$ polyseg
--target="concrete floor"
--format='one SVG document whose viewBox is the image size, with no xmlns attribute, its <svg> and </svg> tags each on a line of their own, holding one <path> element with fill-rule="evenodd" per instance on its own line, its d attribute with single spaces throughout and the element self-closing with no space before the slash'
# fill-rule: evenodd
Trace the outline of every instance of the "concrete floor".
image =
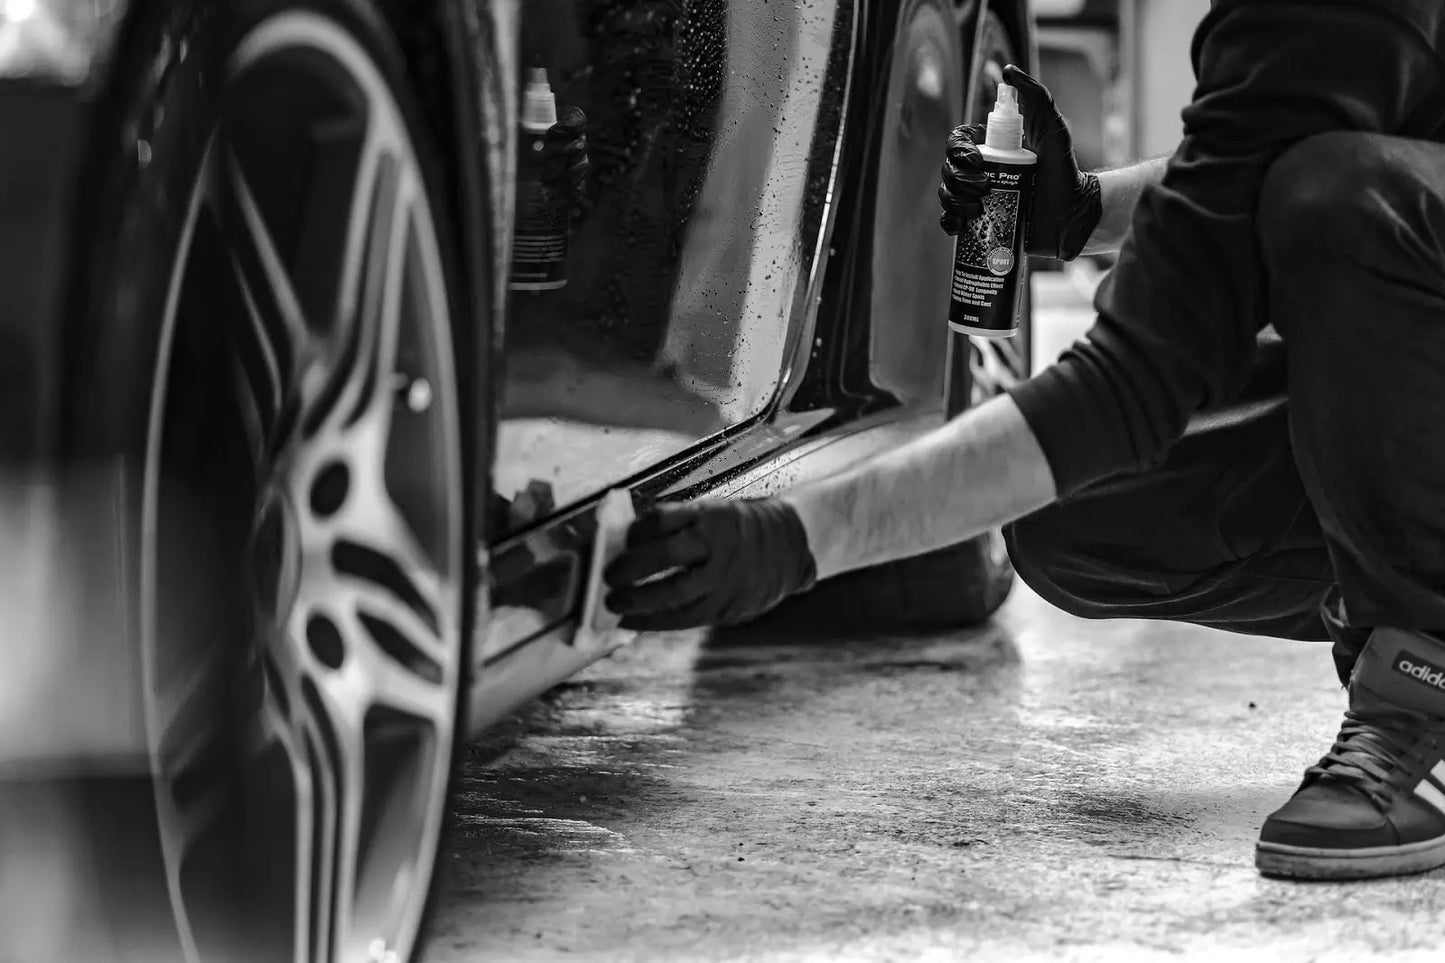
<svg viewBox="0 0 1445 963">
<path fill-rule="evenodd" d="M 1445 874 L 1349 886 L 1263 881 L 1251 865 L 1257 828 L 1333 741 L 1344 703 L 1326 647 L 1239 637 L 1181 625 L 1076 621 L 1020 587 L 988 630 L 942 638 L 840 641 L 769 629 L 709 639 L 700 634 L 649 637 L 583 674 L 474 746 L 459 804 L 460 829 L 444 857 L 450 882 L 439 908 L 428 963 L 475 961 L 829 961 L 1076 960 L 1442 961 L 1445 952 Z M 1047 363 L 1088 328 L 1097 273 L 1077 261 L 1072 271 L 1034 277 L 1035 366 Z"/>
<path fill-rule="evenodd" d="M 1292 792 L 1303 769 L 1329 748 L 1344 702 L 1325 647 L 1230 636 L 1189 626 L 1073 620 L 1020 587 L 991 628 L 965 635 L 925 639 L 815 640 L 757 630 L 710 641 L 698 634 L 646 637 L 616 658 L 602 662 L 475 746 L 460 798 L 461 829 L 444 856 L 451 881 L 437 917 L 429 963 L 486 960 L 822 961 L 1215 959 L 1392 961 L 1445 959 L 1445 874 L 1357 885 L 1303 885 L 1261 880 L 1251 864 L 1260 819 Z"/>
</svg>

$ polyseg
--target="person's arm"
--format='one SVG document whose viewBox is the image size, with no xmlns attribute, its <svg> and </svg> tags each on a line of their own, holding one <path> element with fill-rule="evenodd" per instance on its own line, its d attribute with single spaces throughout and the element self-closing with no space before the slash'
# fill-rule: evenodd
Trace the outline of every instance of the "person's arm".
<svg viewBox="0 0 1445 963">
<path fill-rule="evenodd" d="M 1081 252 L 1085 256 L 1117 253 L 1122 245 L 1132 222 L 1136 205 L 1146 188 L 1162 181 L 1170 158 L 1160 157 L 1142 161 L 1122 168 L 1095 172 L 1100 182 L 1101 217 Z"/>
<path fill-rule="evenodd" d="M 629 532 L 626 549 L 607 569 L 608 605 L 630 628 L 655 629 L 744 622 L 815 583 L 817 577 L 942 546 L 1022 515 L 1101 478 L 1158 464 L 1200 406 L 1227 398 L 1245 384 L 1267 301 L 1254 220 L 1261 186 L 1271 165 L 1287 148 L 1317 133 L 1346 130 L 1399 133 L 1442 81 L 1434 49 L 1408 24 L 1371 5 L 1250 2 L 1215 6 L 1196 39 L 1197 96 L 1185 113 L 1185 138 L 1158 185 L 1140 192 L 1118 261 L 1095 298 L 1100 318 L 1087 338 L 1049 368 L 976 411 L 966 413 L 924 439 L 785 497 L 652 507 Z M 1066 179 L 1077 173 L 1071 164 L 1059 167 Z M 1064 217 L 1056 227 L 1084 223 Z"/>
<path fill-rule="evenodd" d="M 900 448 L 840 474 L 799 488 L 781 497 L 800 517 L 814 558 L 819 579 L 956 544 L 1047 505 L 1056 497 L 1051 470 L 1034 436 L 1012 399 L 996 398 Z"/>
<path fill-rule="evenodd" d="M 1271 166 L 1288 148 L 1314 135 L 1339 131 L 1400 133 L 1441 83 L 1439 62 L 1428 40 L 1408 23 L 1371 4 L 1251 3 L 1220 4 L 1207 16 L 1195 41 L 1196 95 L 1183 114 L 1184 138 L 1159 183 L 1141 193 L 1117 263 L 1095 296 L 1099 320 L 1086 337 L 1041 374 L 1009 390 L 1048 458 L 1061 497 L 1114 473 L 1145 470 L 1160 463 L 1198 409 L 1230 401 L 1248 380 L 1257 332 L 1267 323 L 1266 281 L 1255 228 L 1260 189 Z"/>
</svg>

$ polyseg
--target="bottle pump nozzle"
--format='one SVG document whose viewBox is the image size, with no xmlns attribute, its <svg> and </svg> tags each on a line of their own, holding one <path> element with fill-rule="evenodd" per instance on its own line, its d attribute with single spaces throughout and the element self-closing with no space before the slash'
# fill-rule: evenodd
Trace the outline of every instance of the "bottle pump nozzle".
<svg viewBox="0 0 1445 963">
<path fill-rule="evenodd" d="M 1001 150 L 1017 150 L 1022 146 L 1023 132 L 1023 117 L 1019 110 L 1017 89 L 1009 84 L 999 83 L 997 90 L 997 98 L 994 110 L 988 114 L 986 132 L 986 146 Z"/>
<path fill-rule="evenodd" d="M 544 133 L 557 123 L 556 99 L 550 85 L 547 72 L 544 68 L 531 68 L 528 74 L 528 81 L 525 89 L 522 120 L 522 129 L 534 133 Z"/>
</svg>

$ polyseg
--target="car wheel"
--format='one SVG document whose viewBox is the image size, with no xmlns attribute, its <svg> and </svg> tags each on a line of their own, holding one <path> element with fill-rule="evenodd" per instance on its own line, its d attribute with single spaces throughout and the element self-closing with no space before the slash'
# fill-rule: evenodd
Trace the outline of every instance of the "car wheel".
<svg viewBox="0 0 1445 963">
<path fill-rule="evenodd" d="M 120 130 L 139 137 L 136 153 L 104 175 L 116 221 L 116 243 L 98 255 L 90 279 L 93 383 L 86 389 L 88 434 L 138 456 L 132 546 L 142 691 L 165 883 L 185 959 L 412 960 L 423 928 L 446 812 L 469 637 L 466 551 L 470 539 L 453 323 L 458 318 L 442 187 L 393 42 L 379 17 L 355 0 L 245 0 L 218 12 L 205 5 L 154 6 L 133 33 Z"/>
<path fill-rule="evenodd" d="M 884 107 L 902 123 L 942 127 L 937 136 L 894 136 L 896 124 L 883 124 L 884 143 L 878 154 L 874 230 L 874 315 L 910 306 L 923 292 L 947 290 L 951 267 L 950 246 L 931 245 L 901 256 L 898 239 L 935 228 L 937 175 L 948 126 L 959 121 L 966 90 L 973 94 L 972 118 L 981 119 L 992 107 L 1005 64 L 1017 61 L 1016 48 L 1003 22 L 991 11 L 982 25 L 980 54 L 969 75 L 955 82 L 933 76 L 941 59 L 972 48 L 973 26 L 966 27 L 960 40 L 939 33 L 953 28 L 950 4 L 921 0 L 903 5 Z M 844 574 L 824 582 L 787 608 L 801 608 L 830 624 L 858 631 L 927 631 L 969 626 L 984 622 L 1004 603 L 1015 579 L 1000 530 L 975 539 L 934 552 Z M 1026 301 L 1020 335 L 1012 340 L 970 339 L 967 395 L 976 405 L 1029 376 L 1030 306 Z M 886 345 L 887 330 L 874 328 L 875 372 L 879 349 L 903 355 L 917 348 Z M 902 258 L 909 271 L 879 276 Z"/>
</svg>

